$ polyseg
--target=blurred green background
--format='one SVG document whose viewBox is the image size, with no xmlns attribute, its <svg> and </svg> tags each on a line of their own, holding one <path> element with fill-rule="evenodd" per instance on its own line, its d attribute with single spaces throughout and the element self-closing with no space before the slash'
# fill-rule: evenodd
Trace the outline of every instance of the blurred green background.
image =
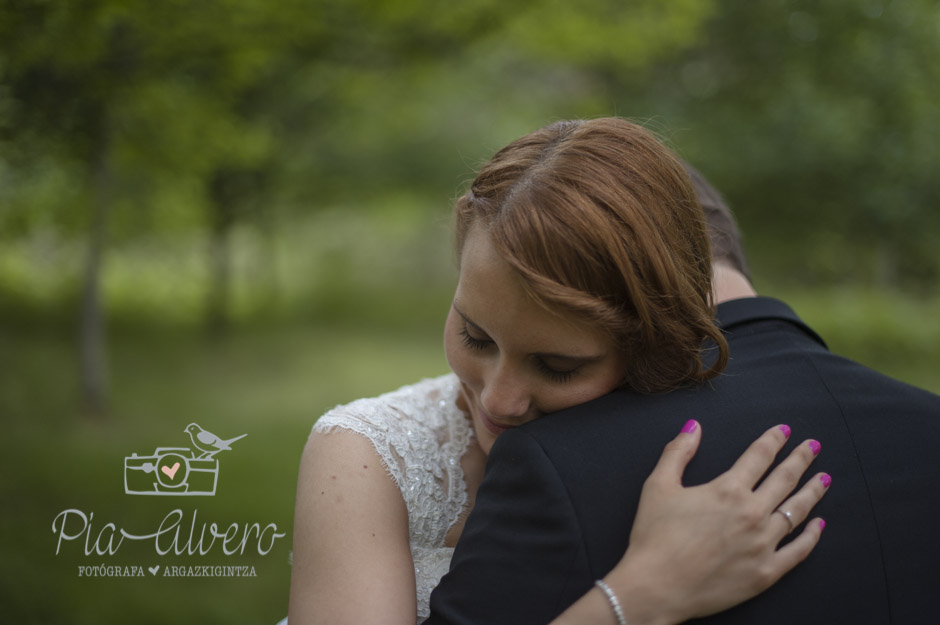
<svg viewBox="0 0 940 625">
<path fill-rule="evenodd" d="M 468 1 L 446 4 L 427 0 L 207 0 L 195 2 L 0 0 L 0 421 L 4 427 L 0 481 L 0 622 L 23 623 L 273 623 L 286 613 L 294 489 L 299 454 L 313 420 L 333 405 L 447 371 L 439 340 L 455 274 L 450 249 L 449 206 L 478 165 L 506 142 L 556 119 L 616 114 L 643 122 L 721 188 L 740 219 L 758 291 L 785 299 L 840 352 L 911 383 L 940 393 L 940 5 L 934 0 L 759 0 L 722 3 L 704 0 Z M 51 521 L 67 507 L 94 513 L 92 540 L 109 521 L 134 533 L 154 532 L 167 512 L 177 507 L 219 524 L 274 523 L 287 534 L 267 556 L 156 556 L 151 546 L 125 545 L 116 556 L 84 555 L 81 541 L 66 543 L 58 556 Z M 220 456 L 219 490 L 213 498 L 132 497 L 122 491 L 123 456 L 190 444 L 182 429 L 193 421 L 225 438 L 248 434 Z M 255 578 L 78 578 L 78 565 L 151 565 L 252 564 Z"/>
</svg>

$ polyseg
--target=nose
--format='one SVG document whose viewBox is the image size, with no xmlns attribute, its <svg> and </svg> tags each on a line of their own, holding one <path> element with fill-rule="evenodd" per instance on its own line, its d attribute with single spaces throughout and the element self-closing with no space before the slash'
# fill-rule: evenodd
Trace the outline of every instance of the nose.
<svg viewBox="0 0 940 625">
<path fill-rule="evenodd" d="M 517 419 L 526 416 L 532 404 L 531 397 L 524 378 L 511 364 L 501 360 L 487 378 L 481 394 L 481 401 L 483 408 L 489 415 L 499 419 Z"/>
</svg>

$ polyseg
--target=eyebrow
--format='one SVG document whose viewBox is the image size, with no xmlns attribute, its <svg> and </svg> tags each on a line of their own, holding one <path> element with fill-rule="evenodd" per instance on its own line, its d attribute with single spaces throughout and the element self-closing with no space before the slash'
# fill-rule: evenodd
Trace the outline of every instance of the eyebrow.
<svg viewBox="0 0 940 625">
<path fill-rule="evenodd" d="M 604 355 L 573 355 L 550 352 L 537 352 L 530 355 L 542 359 L 560 360 L 580 364 L 589 364 L 603 359 Z M 452 306 L 454 309 L 468 325 L 481 332 L 488 335 L 487 331 L 471 320 L 466 314 L 461 311 L 457 305 L 456 300 L 452 300 Z"/>
<path fill-rule="evenodd" d="M 485 330 L 471 320 L 466 314 L 461 311 L 457 305 L 456 300 L 452 300 L 452 306 L 454 309 L 462 318 L 467 324 L 472 326 L 476 329 L 486 334 Z"/>
</svg>

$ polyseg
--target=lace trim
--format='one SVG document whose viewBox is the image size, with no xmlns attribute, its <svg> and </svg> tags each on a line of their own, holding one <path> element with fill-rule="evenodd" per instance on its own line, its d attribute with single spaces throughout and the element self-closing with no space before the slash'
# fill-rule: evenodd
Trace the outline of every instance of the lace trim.
<svg viewBox="0 0 940 625">
<path fill-rule="evenodd" d="M 473 438 L 473 432 L 467 416 L 455 405 L 460 384 L 453 374 L 402 388 L 375 398 L 361 399 L 331 410 L 317 421 L 312 431 L 326 433 L 345 428 L 364 436 L 372 443 L 388 474 L 400 489 L 408 511 L 410 544 L 415 565 L 419 621 L 429 615 L 429 594 L 447 570 L 454 549 L 444 546 L 447 534 L 464 513 L 468 498 L 464 474 L 460 461 Z"/>
<path fill-rule="evenodd" d="M 444 574 L 448 572 L 454 551 L 453 547 L 443 547 L 431 548 L 413 547 L 412 552 L 415 570 L 417 602 L 417 622 L 420 623 L 431 615 L 429 605 L 431 592 L 439 583 Z"/>
</svg>

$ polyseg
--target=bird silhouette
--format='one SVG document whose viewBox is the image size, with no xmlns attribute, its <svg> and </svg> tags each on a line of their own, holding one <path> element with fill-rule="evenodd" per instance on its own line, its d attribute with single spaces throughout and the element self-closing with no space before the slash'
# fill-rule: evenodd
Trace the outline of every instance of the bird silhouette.
<svg viewBox="0 0 940 625">
<path fill-rule="evenodd" d="M 212 433 L 205 430 L 197 424 L 192 423 L 186 427 L 185 431 L 189 434 L 194 446 L 203 453 L 197 459 L 209 459 L 222 450 L 231 450 L 230 444 L 242 438 L 248 434 L 244 434 L 227 440 L 224 440 Z"/>
</svg>

